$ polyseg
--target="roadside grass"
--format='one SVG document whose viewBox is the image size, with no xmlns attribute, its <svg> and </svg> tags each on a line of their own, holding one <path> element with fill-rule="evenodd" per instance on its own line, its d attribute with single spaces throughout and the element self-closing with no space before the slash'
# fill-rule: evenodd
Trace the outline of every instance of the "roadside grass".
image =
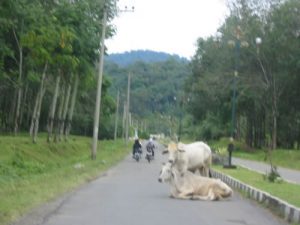
<svg viewBox="0 0 300 225">
<path fill-rule="evenodd" d="M 300 170 L 300 150 L 290 149 L 277 149 L 272 151 L 272 161 L 273 165 L 274 165 L 291 169 Z M 233 157 L 237 157 L 245 159 L 253 160 L 262 162 L 269 163 L 269 159 L 267 156 L 267 149 L 251 149 L 244 144 L 240 142 L 234 142 L 235 146 L 235 149 L 232 154 Z M 227 155 L 227 146 L 229 142 L 228 138 L 226 139 L 224 138 L 218 141 L 214 141 L 209 143 L 212 148 L 212 149 L 216 150 L 222 154 L 223 155 Z"/>
<path fill-rule="evenodd" d="M 272 162 L 274 165 L 292 169 L 299 170 L 300 170 L 300 150 L 279 149 L 277 149 L 273 151 L 272 156 Z M 246 152 L 238 151 L 233 153 L 235 157 L 258 161 L 269 163 L 268 159 L 266 157 L 266 150 L 257 150 L 254 152 Z"/>
<path fill-rule="evenodd" d="M 264 179 L 262 174 L 243 168 L 238 166 L 237 169 L 225 169 L 221 166 L 213 166 L 213 169 L 220 172 L 228 175 L 256 188 L 269 193 L 272 195 L 277 197 L 297 207 L 300 207 L 300 185 L 286 182 L 285 181 L 273 183 L 268 181 Z"/>
<path fill-rule="evenodd" d="M 45 138 L 40 138 L 37 144 L 32 144 L 28 136 L 20 136 L 16 137 L 8 136 L 0 136 L 0 225 L 5 225 L 15 220 L 31 209 L 55 198 L 99 176 L 103 172 L 124 158 L 130 151 L 131 145 L 126 146 L 123 140 L 111 141 L 101 141 L 98 145 L 97 160 L 90 160 L 90 150 L 91 138 L 75 136 L 71 136 L 67 142 L 63 141 L 59 143 L 47 143 Z"/>
</svg>

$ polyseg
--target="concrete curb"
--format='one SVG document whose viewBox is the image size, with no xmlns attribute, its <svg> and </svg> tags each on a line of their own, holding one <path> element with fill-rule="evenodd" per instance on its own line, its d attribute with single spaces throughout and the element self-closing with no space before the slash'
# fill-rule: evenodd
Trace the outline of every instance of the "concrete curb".
<svg viewBox="0 0 300 225">
<path fill-rule="evenodd" d="M 226 183 L 230 186 L 235 189 L 238 189 L 246 193 L 248 197 L 255 200 L 271 209 L 273 211 L 278 214 L 286 220 L 286 221 L 294 223 L 300 223 L 300 208 L 298 208 L 278 198 L 273 196 L 268 193 L 255 188 L 236 179 L 228 175 L 212 170 L 211 169 L 211 173 L 213 177 L 221 179 L 222 181 Z"/>
</svg>

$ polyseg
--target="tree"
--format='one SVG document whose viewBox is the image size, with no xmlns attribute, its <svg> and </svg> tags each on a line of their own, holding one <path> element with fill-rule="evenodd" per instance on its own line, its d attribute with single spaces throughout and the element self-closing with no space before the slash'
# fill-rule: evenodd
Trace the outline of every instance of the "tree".
<svg viewBox="0 0 300 225">
<path fill-rule="evenodd" d="M 67 0 L 57 1 L 52 0 L 48 1 L 35 0 L 33 1 L 23 0 L 15 1 L 1 1 L 0 6 L 1 17 L 0 40 L 1 45 L 0 60 L 0 88 L 1 92 L 0 101 L 0 131 L 6 131 L 31 130 L 32 137 L 35 142 L 39 128 L 47 126 L 47 114 L 49 114 L 48 125 L 50 138 L 52 134 L 53 124 L 57 117 L 59 107 L 56 105 L 64 99 L 71 99 L 65 102 L 62 112 L 62 121 L 60 121 L 60 130 L 66 134 L 70 132 L 72 118 L 76 112 L 76 99 L 77 93 L 81 94 L 93 95 L 93 92 L 86 93 L 92 86 L 95 69 L 94 65 L 99 47 L 99 35 L 101 31 L 100 21 L 104 6 L 104 1 L 94 1 L 90 0 L 78 1 L 71 1 Z M 92 103 L 89 101 L 80 103 L 80 107 L 88 108 Z M 114 35 L 114 30 L 109 26 L 107 37 Z M 106 7 L 114 7 L 114 1 L 106 1 Z M 65 92 L 66 96 L 62 96 L 62 87 L 70 91 Z M 110 19 L 116 15 L 112 10 L 109 14 Z M 88 83 L 90 87 L 83 85 Z M 107 107 L 111 107 L 110 101 Z M 69 93 L 73 95 L 68 97 Z"/>
<path fill-rule="evenodd" d="M 192 87 L 192 96 L 193 106 L 190 111 L 198 123 L 202 123 L 213 114 L 215 118 L 224 118 L 215 122 L 224 125 L 229 124 L 230 118 L 228 112 L 230 105 L 230 91 L 233 69 L 228 66 L 234 64 L 234 54 L 227 44 L 228 40 L 233 40 L 236 27 L 241 27 L 240 41 L 243 45 L 242 39 L 248 41 L 248 48 L 240 49 L 239 66 L 239 72 L 237 87 L 238 92 L 237 99 L 237 133 L 239 138 L 245 138 L 247 144 L 251 147 L 261 147 L 269 143 L 274 150 L 278 144 L 292 146 L 297 140 L 299 144 L 298 113 L 296 91 L 291 91 L 291 87 L 297 84 L 299 71 L 299 34 L 298 30 L 299 24 L 299 2 L 294 0 L 280 1 L 271 1 L 267 0 L 260 2 L 254 1 L 237 0 L 230 2 L 231 12 L 219 30 L 221 37 L 215 36 L 205 39 L 199 39 L 197 51 L 192 61 L 193 75 L 188 82 L 188 87 Z M 254 41 L 256 36 L 261 37 L 263 41 L 261 45 L 256 46 Z M 288 99 L 292 99 L 292 106 Z M 296 127 L 288 124 L 297 124 Z M 291 115 L 295 116 L 293 120 Z"/>
</svg>

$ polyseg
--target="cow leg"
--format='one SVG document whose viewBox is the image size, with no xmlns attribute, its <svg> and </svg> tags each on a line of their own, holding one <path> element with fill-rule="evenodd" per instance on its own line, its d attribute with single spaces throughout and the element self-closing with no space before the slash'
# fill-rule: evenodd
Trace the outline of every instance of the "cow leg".
<svg viewBox="0 0 300 225">
<path fill-rule="evenodd" d="M 210 170 L 210 168 L 208 167 L 204 167 L 206 166 L 202 167 L 202 172 L 203 170 L 202 174 L 203 172 L 203 176 L 210 177 L 212 177 Z"/>
<path fill-rule="evenodd" d="M 206 201 L 210 200 L 208 201 L 218 200 L 218 195 L 217 197 L 211 188 L 206 196 L 196 195 L 195 195 L 191 198 L 194 200 L 204 200 Z"/>
<path fill-rule="evenodd" d="M 205 196 L 197 195 L 193 195 L 191 199 L 194 200 L 201 200 L 206 201 L 211 200 L 210 197 L 211 196 Z"/>
<path fill-rule="evenodd" d="M 206 176 L 206 172 L 205 167 L 200 167 L 202 168 L 198 168 L 199 172 L 201 176 Z"/>
<path fill-rule="evenodd" d="M 222 198 L 220 191 L 219 193 L 218 190 L 210 189 L 208 195 L 209 196 L 211 200 L 221 200 Z"/>
<path fill-rule="evenodd" d="M 212 176 L 210 168 L 208 168 L 208 177 L 212 178 Z"/>
<path fill-rule="evenodd" d="M 180 192 L 182 193 L 178 193 L 178 196 L 177 194 L 176 198 L 181 199 L 189 200 L 193 199 L 193 193 L 190 192 L 186 193 Z"/>
</svg>

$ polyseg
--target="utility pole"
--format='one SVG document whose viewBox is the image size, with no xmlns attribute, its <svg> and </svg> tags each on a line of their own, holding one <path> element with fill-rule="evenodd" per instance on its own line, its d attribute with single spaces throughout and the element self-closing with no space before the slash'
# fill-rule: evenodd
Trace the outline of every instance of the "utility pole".
<svg viewBox="0 0 300 225">
<path fill-rule="evenodd" d="M 127 104 L 125 100 L 123 107 L 123 112 L 122 127 L 122 138 L 126 139 L 125 138 L 125 134 L 126 124 L 126 111 L 127 113 L 126 106 Z"/>
<path fill-rule="evenodd" d="M 104 44 L 107 22 L 107 10 L 105 5 L 104 8 L 102 23 L 102 32 L 100 44 L 101 46 L 99 58 L 99 64 L 98 73 L 97 86 L 96 103 L 94 119 L 93 134 L 93 138 L 91 154 L 91 158 L 94 160 L 96 159 L 97 149 L 98 138 L 99 124 L 99 120 L 101 109 L 100 111 L 101 101 L 101 97 L 103 73 L 104 54 L 105 46 L 105 42 Z M 117 10 L 120 12 L 131 12 L 135 11 L 133 6 L 131 10 L 128 10 L 126 5 L 125 10 Z"/>
<path fill-rule="evenodd" d="M 118 89 L 117 96 L 117 104 L 116 108 L 115 123 L 114 138 L 115 141 L 117 138 L 118 124 L 119 105 L 119 91 Z"/>
<path fill-rule="evenodd" d="M 93 137 L 92 148 L 91 157 L 94 161 L 96 159 L 97 149 L 98 136 L 99 124 L 100 111 L 101 101 L 101 91 L 102 87 L 103 71 L 104 51 L 105 47 L 104 43 L 106 30 L 107 20 L 107 13 L 105 8 L 104 11 L 102 22 L 102 32 L 101 39 L 100 43 L 101 47 L 99 58 L 98 78 L 97 83 L 97 84 L 96 105 L 94 117 Z"/>
<path fill-rule="evenodd" d="M 126 140 L 126 144 L 128 144 L 129 136 L 129 118 L 130 108 L 129 110 L 130 106 L 130 82 L 131 74 L 129 71 L 128 75 L 128 79 L 127 94 L 127 100 L 126 115 L 126 132 L 125 136 Z"/>
<path fill-rule="evenodd" d="M 224 165 L 224 168 L 236 168 L 236 166 L 231 164 L 232 152 L 233 152 L 235 148 L 234 144 L 234 140 L 236 137 L 237 132 L 236 127 L 236 97 L 237 81 L 239 73 L 239 69 L 240 49 L 242 47 L 247 47 L 249 46 L 248 42 L 244 41 L 241 40 L 242 35 L 240 26 L 237 26 L 236 30 L 235 31 L 235 40 L 231 40 L 228 42 L 233 48 L 234 46 L 234 54 L 235 62 L 234 69 L 233 86 L 232 107 L 232 117 L 231 130 L 231 134 L 230 141 L 228 145 L 227 150 L 229 154 L 228 161 L 228 165 Z"/>
</svg>

